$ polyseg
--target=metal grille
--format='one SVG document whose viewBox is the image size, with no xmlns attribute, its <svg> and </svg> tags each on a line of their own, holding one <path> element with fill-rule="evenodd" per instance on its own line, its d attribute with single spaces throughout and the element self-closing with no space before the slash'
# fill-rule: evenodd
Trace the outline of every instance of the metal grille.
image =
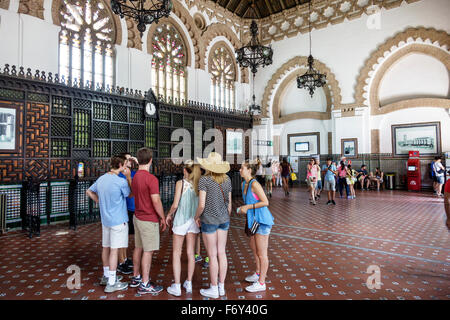
<svg viewBox="0 0 450 320">
<path fill-rule="evenodd" d="M 126 122 L 127 122 L 127 106 L 115 105 L 113 107 L 113 121 Z"/>
<path fill-rule="evenodd" d="M 72 153 L 72 157 L 75 159 L 81 159 L 86 160 L 84 159 L 90 158 L 90 151 L 88 150 L 73 150 Z"/>
<path fill-rule="evenodd" d="M 6 222 L 16 222 L 21 220 L 20 212 L 21 204 L 20 197 L 21 199 L 21 191 L 22 185 L 10 185 L 8 186 L 0 186 L 0 194 L 6 195 Z"/>
<path fill-rule="evenodd" d="M 154 149 L 156 148 L 157 136 L 156 125 L 156 121 L 154 120 L 150 120 L 150 119 L 145 121 L 145 146 Z"/>
<path fill-rule="evenodd" d="M 132 123 L 140 123 L 140 124 L 144 123 L 144 121 L 143 110 L 139 108 L 131 107 L 129 109 L 129 122 Z"/>
<path fill-rule="evenodd" d="M 64 139 L 55 138 L 51 139 L 51 157 L 56 158 L 65 158 L 70 157 L 70 139 Z"/>
<path fill-rule="evenodd" d="M 55 115 L 63 115 L 70 116 L 71 114 L 71 103 L 70 98 L 65 97 L 53 96 L 52 99 L 52 111 L 51 113 Z"/>
<path fill-rule="evenodd" d="M 27 99 L 30 101 L 45 103 L 49 103 L 50 99 L 49 95 L 45 94 L 29 92 L 27 95 Z"/>
<path fill-rule="evenodd" d="M 24 100 L 25 93 L 22 91 L 0 88 L 0 97 L 8 99 L 17 100 Z"/>
<path fill-rule="evenodd" d="M 74 109 L 74 115 L 73 119 L 74 123 L 74 131 L 73 148 L 90 148 L 90 111 L 88 110 Z"/>
<path fill-rule="evenodd" d="M 70 137 L 71 135 L 71 119 L 69 118 L 54 117 L 52 118 L 51 131 L 51 135 L 57 137 Z"/>
<path fill-rule="evenodd" d="M 159 119 L 159 125 L 166 126 L 171 126 L 171 114 L 169 113 L 164 112 L 160 112 Z"/>
<path fill-rule="evenodd" d="M 1 194 L 0 192 L 0 232 L 3 233 L 6 231 L 6 218 L 7 206 L 6 199 L 7 201 L 7 197 L 5 194 Z"/>
<path fill-rule="evenodd" d="M 159 157 L 162 158 L 168 158 L 170 157 L 171 147 L 170 149 L 170 144 L 162 144 L 162 142 L 159 146 Z"/>
<path fill-rule="evenodd" d="M 213 120 L 207 119 L 206 119 L 204 123 L 205 123 L 205 130 L 207 130 L 213 128 L 214 125 Z"/>
<path fill-rule="evenodd" d="M 159 182 L 159 186 L 161 198 L 162 203 L 165 210 L 169 208 L 173 202 L 177 177 L 176 175 L 169 175 L 171 176 L 166 176 L 160 177 Z"/>
<path fill-rule="evenodd" d="M 127 152 L 127 142 L 115 141 L 113 141 L 112 152 L 113 155 L 116 155 L 123 152 Z"/>
<path fill-rule="evenodd" d="M 99 121 L 94 121 L 93 128 L 93 135 L 94 139 L 109 139 L 110 137 L 110 133 L 109 122 Z"/>
<path fill-rule="evenodd" d="M 128 150 L 131 154 L 136 155 L 137 151 L 141 148 L 144 147 L 144 144 L 140 142 L 129 142 L 129 150 Z"/>
<path fill-rule="evenodd" d="M 124 124 L 112 123 L 111 126 L 111 138 L 113 139 L 128 140 L 128 125 Z"/>
<path fill-rule="evenodd" d="M 94 140 L 94 148 L 93 153 L 94 151 L 94 157 L 99 158 L 106 158 L 110 157 L 110 141 L 104 141 Z"/>
<path fill-rule="evenodd" d="M 95 222 L 99 220 L 99 216 L 98 211 L 94 211 L 90 212 L 90 200 L 85 194 L 87 190 L 90 186 L 90 181 L 78 181 L 78 183 L 75 196 L 77 200 L 77 210 L 76 214 L 77 224 L 83 224 Z"/>
<path fill-rule="evenodd" d="M 90 100 L 78 99 L 75 98 L 73 101 L 73 106 L 74 108 L 91 109 L 91 102 Z"/>
<path fill-rule="evenodd" d="M 110 120 L 111 118 L 111 105 L 104 103 L 97 102 L 93 102 L 93 113 L 94 119 L 105 120 Z"/>
<path fill-rule="evenodd" d="M 183 126 L 188 129 L 193 129 L 194 125 L 194 122 L 192 117 L 188 116 L 184 116 L 183 122 Z"/>
<path fill-rule="evenodd" d="M 138 125 L 130 125 L 130 140 L 138 140 L 143 141 L 144 139 L 144 126 Z"/>
<path fill-rule="evenodd" d="M 183 115 L 181 114 L 173 114 L 173 126 L 179 128 L 183 127 Z"/>
<path fill-rule="evenodd" d="M 69 182 L 52 182 L 51 185 L 51 217 L 64 216 L 69 215 L 69 203 L 68 199 L 69 195 Z"/>
<path fill-rule="evenodd" d="M 162 141 L 166 142 L 170 142 L 171 136 L 171 130 L 170 128 L 162 127 L 160 128 L 159 129 L 159 140 Z"/>
</svg>

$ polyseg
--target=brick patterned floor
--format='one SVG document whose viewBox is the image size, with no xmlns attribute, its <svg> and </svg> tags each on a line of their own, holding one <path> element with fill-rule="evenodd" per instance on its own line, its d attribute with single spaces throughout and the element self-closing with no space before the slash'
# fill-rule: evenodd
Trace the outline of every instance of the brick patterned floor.
<svg viewBox="0 0 450 320">
<path fill-rule="evenodd" d="M 245 277 L 254 271 L 254 264 L 247 237 L 243 233 L 244 218 L 233 213 L 227 248 L 229 267 L 226 282 L 226 296 L 220 299 L 247 300 L 270 299 L 370 299 L 409 300 L 450 299 L 450 234 L 444 223 L 443 200 L 428 194 L 421 194 L 398 191 L 359 191 L 355 200 L 336 199 L 337 206 L 326 206 L 326 193 L 316 206 L 310 205 L 305 189 L 294 189 L 289 197 L 285 197 L 280 189 L 276 189 L 269 205 L 277 223 L 272 230 L 269 247 L 270 266 L 267 281 L 267 291 L 262 293 L 249 293 L 245 291 Z M 151 272 L 152 280 L 164 286 L 163 292 L 155 296 L 149 295 L 139 296 L 133 288 L 111 294 L 105 294 L 98 281 L 102 273 L 101 258 L 101 224 L 82 225 L 75 231 L 69 230 L 65 225 L 42 227 L 41 236 L 30 239 L 20 232 L 12 232 L 0 237 L 0 299 L 20 299 L 123 300 L 128 299 L 151 300 L 160 299 L 193 300 L 206 299 L 199 295 L 199 288 L 206 288 L 209 283 L 208 271 L 197 264 L 193 284 L 193 294 L 183 293 L 180 298 L 173 297 L 165 291 L 172 281 L 171 251 L 172 245 L 171 238 L 167 232 L 161 236 L 161 248 L 154 256 Z M 69 290 L 66 286 L 67 277 L 66 268 L 73 264 L 81 266 L 82 286 L 80 290 Z M 381 272 L 381 289 L 367 289 L 367 268 L 371 265 L 379 265 Z M 134 241 L 131 236 L 129 246 L 133 249 Z M 239 205 L 241 200 L 235 199 L 235 205 Z M 186 262 L 183 256 L 183 267 Z"/>
</svg>

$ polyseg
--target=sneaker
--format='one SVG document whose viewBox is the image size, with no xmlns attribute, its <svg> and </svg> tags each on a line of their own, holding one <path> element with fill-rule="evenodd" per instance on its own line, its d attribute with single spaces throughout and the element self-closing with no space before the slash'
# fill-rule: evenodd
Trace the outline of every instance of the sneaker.
<svg viewBox="0 0 450 320">
<path fill-rule="evenodd" d="M 113 293 L 111 292 L 126 290 L 128 287 L 128 283 L 126 282 L 121 282 L 116 279 L 116 281 L 114 284 L 114 285 L 107 284 L 104 291 L 106 293 Z"/>
<path fill-rule="evenodd" d="M 218 286 L 211 286 L 210 288 L 206 289 L 200 289 L 200 294 L 203 296 L 212 298 L 216 299 L 219 298 L 219 293 Z"/>
<path fill-rule="evenodd" d="M 347 196 L 347 199 L 352 199 L 352 196 Z"/>
<path fill-rule="evenodd" d="M 158 285 L 156 285 L 149 281 L 145 286 L 144 283 L 141 283 L 138 289 L 138 291 L 137 293 L 142 295 L 143 294 L 151 293 L 152 294 L 156 294 L 160 293 L 163 289 L 163 287 Z"/>
<path fill-rule="evenodd" d="M 199 255 L 195 255 L 195 263 L 199 262 L 203 260 L 201 256 Z"/>
<path fill-rule="evenodd" d="M 225 296 L 225 286 L 223 282 L 223 284 L 219 283 L 218 284 L 219 296 Z"/>
<path fill-rule="evenodd" d="M 179 283 L 178 285 L 174 283 L 169 287 L 167 288 L 167 292 L 172 295 L 175 296 L 181 296 L 181 287 Z"/>
<path fill-rule="evenodd" d="M 331 200 L 329 200 L 326 204 L 328 205 L 332 204 Z"/>
<path fill-rule="evenodd" d="M 126 261 L 123 263 L 126 264 L 128 267 L 133 268 L 134 264 L 133 266 L 133 262 L 132 259 L 126 258 Z"/>
<path fill-rule="evenodd" d="M 108 282 L 108 277 L 102 276 L 101 280 L 100 281 L 100 285 L 102 286 L 106 286 Z M 120 281 L 124 278 L 120 275 L 117 275 L 116 277 L 116 281 Z"/>
<path fill-rule="evenodd" d="M 336 202 L 333 200 L 332 199 L 332 204 L 335 205 L 336 205 Z"/>
<path fill-rule="evenodd" d="M 256 272 L 254 273 L 250 276 L 247 276 L 245 279 L 245 281 L 252 283 L 253 283 L 259 280 L 259 276 Z"/>
<path fill-rule="evenodd" d="M 203 264 L 203 268 L 208 268 L 209 266 L 209 257 L 206 257 L 204 263 Z"/>
<path fill-rule="evenodd" d="M 123 263 L 118 265 L 117 270 L 119 272 L 127 275 L 133 273 L 133 268 L 126 264 L 126 262 Z"/>
<path fill-rule="evenodd" d="M 134 277 L 134 276 L 131 278 L 130 287 L 134 288 L 139 287 L 142 282 L 142 277 L 139 275 L 138 277 Z"/>
<path fill-rule="evenodd" d="M 192 293 L 192 283 L 193 282 L 189 281 L 186 280 L 183 284 L 183 286 L 186 290 L 187 293 Z"/>
<path fill-rule="evenodd" d="M 258 281 L 256 282 L 255 282 L 251 285 L 246 287 L 245 290 L 249 292 L 256 292 L 265 291 L 266 289 L 266 284 L 260 284 L 260 282 Z"/>
</svg>

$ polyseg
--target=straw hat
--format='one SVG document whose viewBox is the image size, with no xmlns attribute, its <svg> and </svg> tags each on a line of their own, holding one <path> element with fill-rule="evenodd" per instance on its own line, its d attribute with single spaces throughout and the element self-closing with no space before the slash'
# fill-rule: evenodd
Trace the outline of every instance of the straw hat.
<svg viewBox="0 0 450 320">
<path fill-rule="evenodd" d="M 230 164 L 226 161 L 222 161 L 222 157 L 219 153 L 213 152 L 211 152 L 208 156 L 208 158 L 198 158 L 197 156 L 197 160 L 201 166 L 205 169 L 215 173 L 226 173 L 231 170 L 230 169 Z"/>
</svg>

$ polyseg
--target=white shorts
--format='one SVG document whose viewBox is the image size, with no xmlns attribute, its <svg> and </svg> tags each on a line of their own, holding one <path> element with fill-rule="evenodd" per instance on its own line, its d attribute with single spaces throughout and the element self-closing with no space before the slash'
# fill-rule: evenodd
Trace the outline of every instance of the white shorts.
<svg viewBox="0 0 450 320">
<path fill-rule="evenodd" d="M 196 234 L 200 232 L 200 230 L 195 221 L 193 218 L 190 218 L 185 224 L 178 226 L 174 226 L 172 229 L 173 233 L 177 235 L 184 236 L 188 233 L 192 233 Z"/>
<path fill-rule="evenodd" d="M 107 227 L 102 224 L 102 246 L 105 248 L 110 248 L 114 249 L 119 248 L 128 248 L 128 223 L 125 222 L 119 225 L 111 227 Z"/>
</svg>

